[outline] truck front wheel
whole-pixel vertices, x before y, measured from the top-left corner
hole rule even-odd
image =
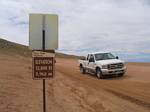
[[[101,68],[97,68],[96,70],[96,74],[98,79],[102,79],[103,77],[102,73],[100,69]]]
[[[85,74],[85,68],[82,66],[80,66],[80,72],[81,74]]]

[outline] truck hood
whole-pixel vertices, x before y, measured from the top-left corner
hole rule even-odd
[[[111,64],[120,63],[124,63],[124,61],[117,59],[111,59],[107,60],[101,60],[97,61],[97,64],[104,65]]]

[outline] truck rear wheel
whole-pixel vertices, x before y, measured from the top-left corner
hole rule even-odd
[[[98,69],[97,67],[96,71],[96,75],[98,79],[102,79],[103,77],[102,73],[99,67]]]
[[[80,72],[81,74],[85,74],[85,68],[82,66],[80,66]]]

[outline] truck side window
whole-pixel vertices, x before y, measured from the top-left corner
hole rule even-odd
[[[95,56],[91,55],[89,61],[90,62],[94,62],[94,57]]]

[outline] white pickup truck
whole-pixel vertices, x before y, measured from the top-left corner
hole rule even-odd
[[[103,78],[104,75],[114,75],[114,74],[119,76],[123,76],[126,71],[126,69],[125,62],[121,60],[118,59],[118,56],[115,57],[114,55],[108,52],[103,52],[105,53],[91,53],[87,55],[88,56],[84,58],[86,59],[80,60],[79,59],[80,72],[83,74],[88,73],[86,72],[91,73],[95,73],[98,79],[99,78]]]

